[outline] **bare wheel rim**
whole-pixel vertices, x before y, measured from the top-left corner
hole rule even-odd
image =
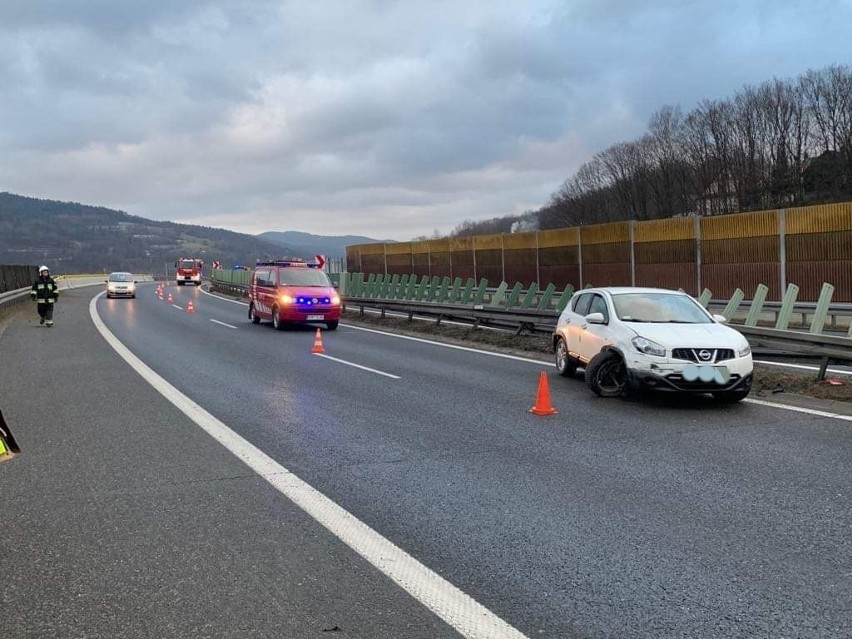
[[[598,385],[601,390],[610,393],[615,393],[622,392],[626,386],[627,381],[626,376],[626,370],[622,361],[618,358],[615,358],[602,364],[599,369],[596,376]]]

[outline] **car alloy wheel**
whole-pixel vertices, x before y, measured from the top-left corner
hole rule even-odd
[[[555,352],[555,362],[558,374],[562,376],[573,376],[576,372],[577,367],[576,363],[572,362],[568,354],[567,344],[564,339],[560,337],[557,340]]]

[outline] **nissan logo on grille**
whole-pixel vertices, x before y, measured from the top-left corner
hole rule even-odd
[[[711,359],[713,354],[711,351],[707,350],[701,350],[698,354],[700,359],[704,361],[707,361]]]

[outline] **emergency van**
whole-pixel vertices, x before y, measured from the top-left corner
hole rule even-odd
[[[296,260],[278,260],[257,263],[250,280],[248,318],[256,325],[263,320],[270,321],[275,329],[281,330],[288,325],[315,323],[324,323],[328,330],[335,330],[338,326],[341,310],[340,298],[320,264]]]

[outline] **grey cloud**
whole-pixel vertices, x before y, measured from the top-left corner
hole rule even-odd
[[[577,167],[606,146],[641,135],[652,112],[667,104],[680,104],[686,112],[700,99],[724,98],[744,85],[848,60],[845,31],[852,18],[850,3],[816,0],[805,8],[793,0],[740,2],[589,0],[480,0],[409,2],[354,0],[87,1],[8,0],[0,6],[0,121],[15,125],[0,127],[0,189],[28,195],[111,206],[144,216],[182,220],[227,220],[231,229],[280,230],[281,219],[299,230],[330,229],[362,234],[367,227],[397,239],[452,228],[463,219],[500,216],[540,206]]]

